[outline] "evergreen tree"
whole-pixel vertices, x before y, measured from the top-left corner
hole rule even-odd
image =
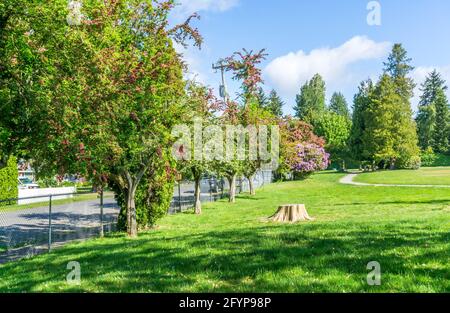
[[[274,89],[272,89],[269,96],[268,104],[266,107],[267,111],[268,110],[273,114],[278,117],[282,117],[283,116],[283,112],[282,108],[284,105],[284,103],[278,94]]]
[[[398,86],[394,78],[384,73],[370,96],[370,103],[365,115],[366,128],[364,131],[362,139],[364,144],[363,156],[367,159],[374,161],[384,167],[414,168],[420,165],[419,150],[417,146],[417,138],[415,124],[411,117],[412,112],[405,104],[409,105],[398,91]]]
[[[437,93],[441,89],[445,91],[447,90],[446,82],[445,81],[437,70],[433,70],[426,78],[424,83],[421,86],[422,96],[421,94],[419,105],[422,106],[427,106],[431,104],[435,101]]]
[[[443,153],[449,151],[449,140],[450,120],[449,105],[445,93],[443,89],[438,89],[436,95],[434,105],[436,112],[435,125],[433,135],[433,151]]]
[[[326,107],[325,102],[325,82],[319,74],[316,74],[312,79],[304,84],[301,88],[300,94],[296,95],[296,105],[294,108],[297,117],[302,120],[313,125],[315,121],[320,114],[325,111]]]
[[[448,89],[445,85],[445,82],[437,71],[433,70],[427,77],[425,81],[421,86],[422,93],[419,104],[419,110],[416,119],[418,130],[419,144],[422,149],[425,150],[429,147],[435,147],[434,138],[435,131],[442,131],[437,129],[436,128],[436,109],[435,105],[438,93],[443,92]],[[445,109],[440,108],[441,112],[445,113]]]
[[[394,84],[390,76],[384,74],[369,97],[370,99],[369,105],[364,115],[365,123],[365,128],[362,136],[363,146],[363,158],[379,163],[385,161],[392,162],[399,156],[394,149],[394,144],[395,140],[394,136],[394,111],[401,101],[400,96],[396,93]]]
[[[263,108],[267,107],[268,103],[269,105],[269,100],[263,88],[261,87],[259,87],[257,91],[256,96],[257,102],[258,102],[260,107]]]
[[[394,119],[394,124],[392,130],[392,138],[394,138],[394,148],[396,157],[390,160],[391,166],[404,167],[417,167],[420,162],[416,125],[412,117],[412,112],[410,100],[413,95],[413,90],[415,86],[414,81],[407,75],[414,69],[410,64],[411,60],[407,55],[406,51],[401,44],[395,44],[389,57],[387,62],[384,63],[385,67],[384,76],[389,76],[394,84],[396,94],[402,99],[398,103],[397,100],[390,102],[394,105],[392,112]]]
[[[419,110],[416,118],[417,128],[419,143],[420,148],[424,151],[430,147],[434,146],[433,138],[435,129],[436,119],[436,110],[435,105],[431,104],[424,106],[419,106]]]
[[[347,102],[343,94],[339,92],[339,93],[335,92],[332,96],[330,101],[329,110],[341,116],[343,116],[349,119],[350,119],[350,115]]]
[[[349,141],[349,148],[352,158],[355,160],[361,161],[364,160],[363,154],[364,148],[363,135],[365,131],[366,127],[366,120],[365,116],[368,108],[370,104],[370,96],[374,88],[372,80],[368,79],[367,81],[363,81],[360,85],[357,93],[354,97],[353,105],[352,124]]]
[[[412,96],[415,85],[412,79],[407,76],[414,68],[409,63],[413,60],[407,56],[407,52],[401,44],[394,44],[391,53],[388,58],[387,62],[384,63],[385,68],[384,73],[391,76],[394,80],[396,86],[396,90],[398,94],[404,98],[404,100],[409,102]]]

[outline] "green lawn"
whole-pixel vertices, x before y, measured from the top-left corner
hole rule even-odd
[[[450,167],[437,167],[435,168],[422,168],[418,170],[405,170],[385,171],[381,171],[370,173],[363,173],[357,176],[353,181],[358,182],[376,184],[418,185],[450,185]]]
[[[243,194],[234,205],[223,202],[206,204],[203,215],[197,216],[189,213],[169,216],[161,220],[157,229],[143,233],[135,240],[128,239],[122,234],[70,245],[46,255],[0,266],[0,291],[9,292],[223,292],[450,292],[450,193],[448,189],[375,187],[341,185],[337,182],[344,175],[333,173],[321,173],[303,182],[291,182],[266,185],[253,199]],[[305,203],[311,216],[317,219],[313,222],[283,225],[267,222],[267,217],[274,213],[279,204]],[[366,284],[367,264],[371,261],[379,261],[382,272],[382,285],[370,287]],[[69,272],[66,268],[69,261],[78,261],[81,265],[81,286],[67,285],[65,278]]]

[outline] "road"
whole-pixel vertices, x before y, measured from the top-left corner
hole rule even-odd
[[[5,257],[14,257],[15,255],[34,254],[36,249],[41,249],[41,245],[47,245],[49,236],[49,210],[47,205],[43,207],[5,212],[0,212],[0,249],[8,248],[8,251],[0,250],[0,264]],[[57,244],[77,239],[85,239],[99,234],[100,218],[100,212],[99,199],[68,203],[60,205],[56,205],[52,207],[52,242]],[[117,219],[119,210],[114,198],[104,198],[104,222],[106,231],[111,228]]]

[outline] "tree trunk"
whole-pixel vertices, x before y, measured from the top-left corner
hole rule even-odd
[[[256,194],[254,186],[254,180],[255,174],[251,175],[250,175],[246,177],[249,182],[249,192],[251,196],[255,195]]]
[[[136,238],[138,234],[137,220],[137,216],[135,203],[136,191],[138,186],[141,181],[144,174],[146,170],[146,167],[142,167],[135,177],[134,179],[128,171],[124,173],[128,183],[127,204],[127,232],[130,238]]]
[[[137,220],[136,216],[135,197],[135,189],[134,191],[132,187],[131,193],[129,190],[128,195],[127,216],[128,225],[127,226],[127,232],[130,238],[136,238],[137,236]]]
[[[310,221],[315,220],[309,216],[307,212],[304,204],[290,204],[288,205],[284,205],[279,207],[277,212],[269,218],[272,221],[276,222],[289,223],[287,222],[294,223],[300,221]]]
[[[235,197],[236,193],[236,174],[227,177],[229,182],[230,189],[229,194],[229,202],[231,203],[235,203],[236,201]]]
[[[202,212],[202,208],[200,196],[201,196],[201,187],[200,189],[201,176],[197,176],[199,177],[195,177],[195,214],[200,215]]]
[[[395,166],[396,160],[395,158],[393,159],[391,159],[390,162],[390,170],[395,170]]]

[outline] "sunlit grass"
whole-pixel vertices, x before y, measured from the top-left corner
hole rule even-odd
[[[450,167],[436,167],[434,168],[422,168],[418,170],[406,170],[384,171],[369,173],[363,173],[357,176],[353,181],[374,184],[387,184],[410,185],[450,185]]]
[[[138,239],[129,239],[122,234],[67,246],[52,253],[21,261],[0,266],[0,291],[9,292],[72,292],[346,292],[450,292],[449,265],[450,237],[450,193],[447,189],[376,187],[366,187],[342,185],[337,182],[344,175],[324,172],[302,182],[290,182],[267,185],[253,197],[241,195],[235,205],[225,201],[206,205],[201,217],[188,213],[165,217],[157,229],[141,234]],[[282,225],[268,222],[267,217],[273,214],[280,204],[305,203],[310,215],[317,219],[313,222]],[[366,267],[369,261],[378,261],[382,268],[382,285],[370,287],[366,281],[368,271]],[[73,286],[66,283],[68,261],[79,261],[81,266],[81,286]]]

